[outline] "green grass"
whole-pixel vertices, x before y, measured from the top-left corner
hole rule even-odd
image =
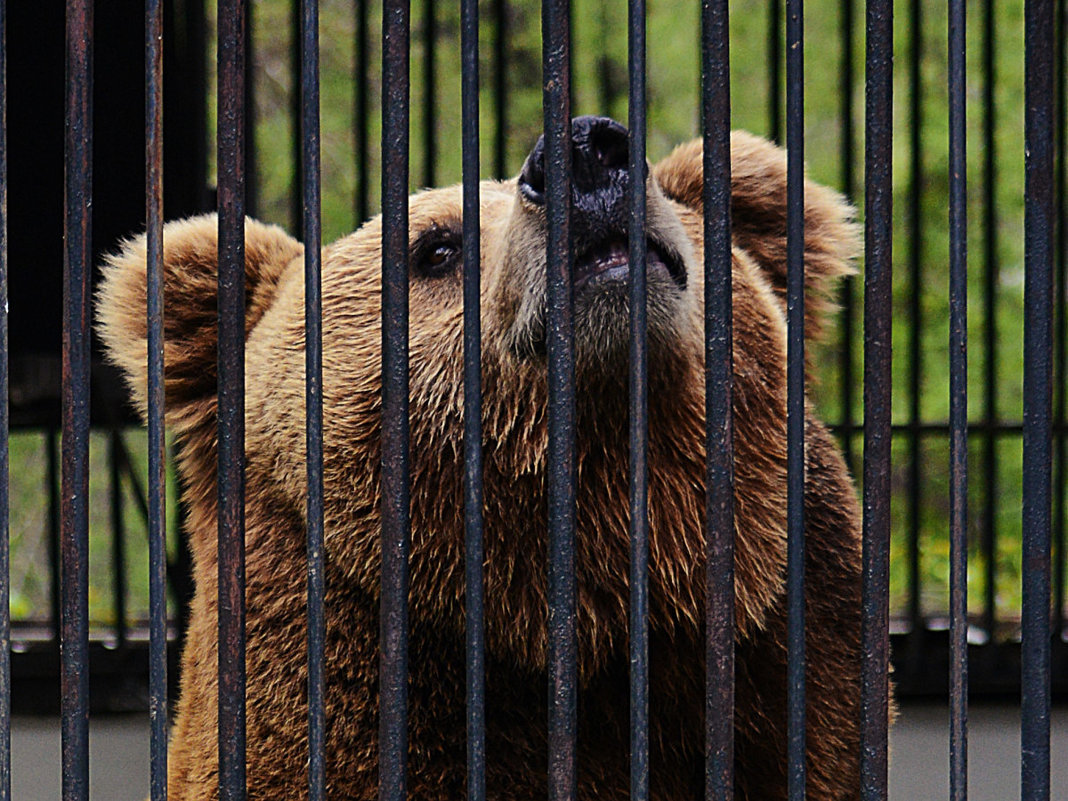
[[[922,271],[920,288],[921,419],[941,423],[948,418],[948,145],[946,7],[923,4],[922,112],[923,182],[921,238],[914,240],[907,212],[909,180],[909,18],[902,9],[895,21],[893,369],[893,422],[908,422],[909,342],[909,254],[917,247]],[[996,3],[996,112],[998,253],[1000,276],[997,300],[997,400],[1001,419],[1017,421],[1022,417],[1023,149],[1023,0]],[[289,2],[262,0],[254,9],[260,217],[292,228],[290,190],[293,177]],[[655,162],[674,146],[698,135],[699,3],[662,0],[648,6],[648,154]],[[359,221],[354,218],[353,52],[354,12],[349,2],[326,0],[321,4],[323,215],[324,242],[349,232]],[[805,70],[806,159],[813,178],[841,188],[839,102],[839,0],[812,0],[805,4]],[[626,118],[626,4],[595,0],[573,0],[573,111]],[[983,369],[990,355],[983,348],[982,276],[982,74],[980,14],[972,13],[968,23],[969,386],[971,419],[982,418]],[[39,616],[48,608],[43,532],[43,455],[30,437],[13,440],[13,613],[20,618]],[[540,5],[527,0],[510,4],[508,173],[516,172],[541,130]],[[731,5],[732,126],[769,132],[766,0],[738,0]],[[927,438],[921,448],[922,494],[919,513],[924,611],[936,614],[946,609],[948,565],[948,441],[940,436]],[[460,180],[460,128],[459,33],[454,4],[437,3],[437,184]],[[999,612],[1011,616],[1019,610],[1021,444],[1011,436],[998,445],[997,552]],[[91,617],[101,625],[112,619],[103,444],[94,437]],[[910,454],[905,439],[894,441],[891,586],[894,611],[903,611],[907,590],[908,475]],[[412,4],[411,189],[424,185],[423,3]],[[984,445],[976,438],[970,450],[970,607],[979,612],[985,565],[978,546],[985,489],[979,469]],[[493,133],[493,4],[484,1],[480,48],[483,176],[490,177]],[[379,197],[378,146],[380,139],[380,4],[372,1],[370,74],[371,207]],[[820,383],[813,396],[825,419],[839,419],[838,330],[816,356]],[[863,4],[856,0],[854,117],[857,188],[863,187],[864,57]],[[128,503],[131,611],[143,610],[145,565],[143,526]],[[863,363],[860,337],[852,345],[857,377]],[[854,418],[862,418],[860,385],[856,386]],[[855,283],[857,308],[861,305],[861,283]]]

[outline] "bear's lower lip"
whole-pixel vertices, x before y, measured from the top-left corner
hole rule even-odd
[[[573,286],[577,289],[590,285],[606,282],[623,282],[629,279],[629,253],[627,241],[623,239],[614,239],[602,243],[589,250],[577,259],[573,271]],[[685,286],[685,272],[680,259],[666,251],[653,241],[647,241],[646,270],[648,276],[658,272],[665,273],[681,286]]]

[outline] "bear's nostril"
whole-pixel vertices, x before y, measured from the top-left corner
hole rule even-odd
[[[625,168],[628,164],[628,142],[626,130],[617,124],[597,126],[591,132],[591,143],[597,159],[600,165],[607,169],[616,169]]]
[[[518,181],[521,194],[530,202],[540,205],[544,204],[545,179],[544,162],[544,138],[540,137],[534,149],[528,156],[525,162]]]

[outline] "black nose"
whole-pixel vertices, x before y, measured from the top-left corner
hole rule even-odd
[[[584,116],[573,119],[571,128],[572,150],[572,192],[575,199],[597,194],[609,189],[626,187],[628,159],[628,136],[626,128],[611,118]],[[525,162],[519,180],[519,190],[527,200],[537,204],[544,204],[545,180],[545,153],[544,136],[541,136]]]

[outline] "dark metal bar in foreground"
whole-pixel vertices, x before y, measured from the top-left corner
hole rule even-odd
[[[382,242],[382,335],[383,339],[382,444],[382,590],[380,614],[380,674],[379,801],[402,801],[406,795],[408,644],[408,561],[410,542],[408,304],[409,74],[409,9],[407,0],[386,0],[383,10]]]
[[[802,801],[805,797],[806,780],[805,635],[805,551],[804,480],[805,454],[805,382],[804,213],[803,0],[787,0],[786,64],[787,74],[787,333],[787,521],[788,537],[787,560],[788,642],[787,691],[787,761],[788,793],[791,801]]]
[[[866,127],[865,152],[864,440],[863,491],[863,585],[861,703],[861,797],[863,801],[886,801],[888,792],[889,604],[891,405],[892,157],[892,116],[893,0],[869,0],[866,11]]]
[[[218,338],[218,464],[219,738],[219,793],[221,801],[243,801],[246,790],[245,628],[244,465],[244,345],[245,245],[244,241],[245,191],[245,0],[220,0],[218,11],[219,122],[218,127]]]
[[[734,493],[732,385],[733,379],[731,197],[731,175],[728,0],[716,0],[702,4],[702,95],[705,312],[706,518],[705,545],[706,691],[705,712],[706,740],[705,797],[707,801],[732,801],[734,790],[734,709],[735,705],[734,600]]]
[[[305,265],[305,368],[306,394],[307,554],[308,729],[309,766],[308,773],[309,801],[322,801],[326,796],[324,671],[325,655],[325,577],[323,448],[321,266],[321,176],[319,62],[319,27],[318,0],[301,0],[301,90],[303,206],[303,226]]]
[[[547,323],[549,441],[548,445],[549,605],[549,801],[568,801],[576,795],[576,719],[577,689],[575,570],[575,382],[571,296],[570,227],[571,183],[570,0],[542,0],[544,134],[546,187],[548,316]]]
[[[149,707],[151,734],[150,763],[150,801],[165,801],[167,794],[167,634],[166,585],[166,450],[164,416],[163,284],[162,280],[163,160],[162,103],[162,0],[147,0],[145,10],[145,43],[146,221],[146,266],[148,395],[149,617]]]
[[[423,13],[423,109],[424,185],[428,187],[436,186],[437,134],[437,122],[436,107],[437,103],[436,56],[437,28],[435,0],[424,0]]]
[[[477,0],[463,0],[461,7],[461,29],[463,224],[464,400],[464,475],[466,666],[467,796],[470,801],[485,801],[485,678],[483,546],[483,472],[481,416],[480,234],[478,47],[479,19]]]
[[[967,651],[967,414],[967,246],[965,46],[965,0],[949,0],[949,82],[950,284],[950,613],[950,801],[965,801],[967,794],[967,698],[968,676]]]
[[[648,472],[648,410],[646,240],[646,9],[644,0],[630,0],[629,5],[628,43],[629,59],[628,145],[629,263],[630,344],[629,363],[629,516],[630,562],[629,659],[630,669],[630,800],[647,801],[649,794],[648,570],[649,566]]]
[[[494,112],[495,116],[494,143],[494,175],[499,179],[507,178],[507,93],[508,89],[507,68],[508,4],[507,0],[494,0],[494,15],[496,28],[494,42]]]
[[[11,685],[10,662],[10,553],[9,530],[9,462],[8,341],[8,268],[7,149],[7,73],[6,2],[0,0],[0,801],[11,801]]]
[[[1025,272],[1023,487],[1022,691],[1022,801],[1047,801],[1050,797],[1050,634],[1049,627],[1051,520],[1051,465],[1053,230],[1053,0],[1028,0],[1025,4]]]
[[[89,706],[88,655],[88,520],[90,365],[90,294],[91,258],[93,17],[92,0],[72,0],[66,6],[66,36],[65,241],[63,293],[61,541],[62,603],[61,650],[62,756],[62,788],[64,801],[87,801],[89,792],[88,727]]]

